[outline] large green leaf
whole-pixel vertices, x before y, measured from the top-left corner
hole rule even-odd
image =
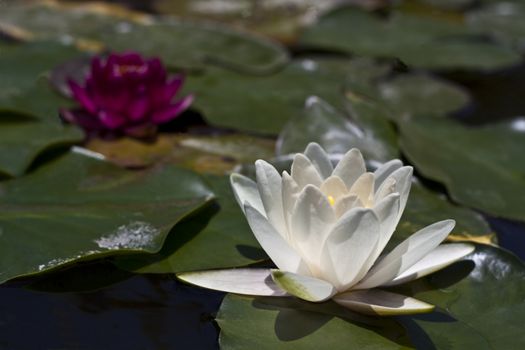
[[[212,189],[217,199],[218,206],[209,206],[182,221],[174,227],[173,234],[169,235],[163,248],[158,254],[148,256],[144,255],[118,258],[114,261],[118,267],[142,273],[167,273],[246,265],[267,258],[266,254],[262,251],[252,233],[240,208],[235,200],[227,177],[211,176],[206,176],[206,181]]]
[[[155,10],[161,13],[172,14],[186,18],[214,20],[230,24],[230,25],[243,28],[272,37],[285,42],[293,42],[301,28],[310,23],[322,12],[337,5],[339,0],[326,0],[322,1],[308,0],[266,1],[261,2],[250,0],[223,0],[219,3],[208,0],[157,0],[152,5]]]
[[[412,66],[436,69],[495,69],[519,63],[521,59],[519,55],[510,49],[480,41],[470,29],[458,23],[435,18],[393,12],[385,19],[365,11],[351,7],[342,7],[322,17],[319,23],[306,29],[301,38],[301,44],[318,48],[334,50],[369,56],[399,58],[405,63]]]
[[[525,3],[517,1],[499,1],[494,3],[490,3],[468,12],[466,16],[466,21],[469,26],[477,30],[489,33],[492,37],[516,48],[522,51],[525,50],[525,23],[522,18],[525,14]]]
[[[394,321],[388,318],[380,319],[358,315],[345,310],[331,302],[316,304],[290,298],[255,298],[238,296],[229,294],[224,299],[216,319],[221,329],[219,342],[222,349],[333,349],[407,349],[410,345],[402,327]]]
[[[216,318],[221,329],[220,344],[223,349],[257,348],[262,349],[316,349],[321,348],[340,349],[357,348],[372,349],[395,348],[445,349],[518,349],[525,346],[524,340],[521,336],[525,312],[525,266],[516,257],[501,249],[478,244],[476,251],[464,260],[426,278],[398,288],[402,292],[438,306],[437,311],[427,315],[392,318],[368,317],[354,314],[331,303],[314,304],[290,298],[255,298],[227,295]]]
[[[400,124],[401,134],[401,146],[405,154],[421,173],[430,178],[444,183],[453,199],[458,202],[496,216],[525,221],[525,208],[523,204],[525,196],[525,162],[520,161],[525,145],[525,120],[519,119],[509,122],[474,128],[467,128],[451,120],[420,118],[414,118],[408,122]]]
[[[419,348],[428,348],[433,343],[437,349],[464,349],[468,348],[485,349],[520,349],[525,347],[525,339],[522,335],[523,330],[522,325],[525,320],[525,266],[521,260],[503,249],[478,244],[476,251],[464,260],[446,269],[402,287],[401,292],[413,292],[415,297],[438,306],[439,310],[427,316],[404,318],[401,321],[410,333],[414,343]]]
[[[0,281],[5,281],[14,277],[42,272],[76,261],[129,252],[144,252],[153,253],[160,250],[168,233],[176,222],[211,199],[212,194],[195,173],[172,166],[133,172],[127,171],[105,162],[74,153],[47,163],[32,174],[20,179],[2,182],[0,193],[0,229],[1,233]]]
[[[292,118],[286,125],[279,135],[277,154],[282,155],[304,151],[309,142],[317,142],[329,153],[343,154],[348,150],[355,147],[361,150],[367,160],[385,161],[398,157],[397,140],[393,127],[389,121],[376,110],[365,113],[362,107],[353,115],[355,122],[326,102],[316,97],[310,97],[307,102],[303,113]]]
[[[23,175],[28,169],[38,156],[47,150],[80,142],[83,140],[83,133],[75,127],[67,126],[56,124],[24,120],[16,121],[7,118],[15,118],[20,119],[20,117],[0,114],[0,174],[14,177]]]
[[[41,42],[22,44],[8,44],[0,42],[0,100],[10,96],[15,95],[32,87],[40,77],[44,75],[55,66],[79,54],[77,50],[70,45],[66,45],[56,42],[47,41]]]
[[[100,49],[95,43],[101,44],[112,50],[135,50],[147,55],[162,57],[169,65],[186,68],[194,68],[208,64],[216,64],[254,73],[265,73],[277,69],[288,61],[288,54],[280,45],[269,40],[244,32],[232,29],[217,23],[181,21],[174,18],[160,18],[117,11],[112,7],[107,8],[102,5],[93,8],[87,7],[66,7],[46,4],[14,5],[4,6],[0,15],[0,24],[7,24],[24,28],[38,38],[52,38],[87,39],[93,42],[88,43],[90,48]],[[87,42],[80,41],[85,47]]]
[[[469,209],[452,204],[445,196],[427,189],[420,183],[416,181],[412,183],[410,195],[402,218],[393,237],[393,241],[398,242],[422,228],[435,222],[447,219],[455,219],[456,225],[448,238],[449,241],[470,241],[488,244],[492,244],[496,243],[496,236],[493,232],[483,216]]]
[[[202,75],[189,77],[185,87],[186,91],[194,92],[197,97],[194,103],[194,107],[202,111],[206,119],[213,125],[262,133],[277,134],[290,118],[302,114],[302,110],[305,100],[312,95],[316,95],[331,104],[340,108],[343,100],[342,91],[345,76],[354,70],[352,61],[344,59],[328,59],[302,59],[293,61],[281,71],[273,75],[258,77],[244,75],[221,69],[209,69]]]
[[[464,107],[468,104],[470,99],[468,93],[463,89],[451,82],[427,75],[419,74],[408,74],[398,76],[393,79],[383,82],[378,85],[379,95],[394,112],[390,114],[398,119],[410,115],[421,115],[444,116],[448,113],[457,111]]]

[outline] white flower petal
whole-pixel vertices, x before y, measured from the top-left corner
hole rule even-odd
[[[383,164],[375,170],[374,174],[375,178],[376,189],[380,187],[385,180],[395,171],[403,166],[403,164],[400,160],[396,159],[394,159]]]
[[[363,207],[362,203],[357,196],[352,194],[353,195],[347,195],[337,200],[334,207],[335,209],[336,217],[340,217],[353,208],[358,207]]]
[[[294,159],[291,168],[291,175],[302,190],[306,185],[311,184],[318,187],[322,184],[322,179],[316,168],[308,158],[302,154],[299,153],[294,156]]]
[[[375,179],[373,173],[363,173],[354,183],[349,190],[349,194],[353,194],[358,196],[363,205],[367,207],[372,206],[373,202],[374,194],[374,183]]]
[[[434,306],[416,299],[398,294],[374,289],[370,290],[351,291],[339,294],[332,298],[335,302],[349,309],[362,313],[374,315],[397,315],[410,314],[425,313],[433,311]]]
[[[252,207],[248,205],[245,205],[245,211],[248,222],[256,238],[261,246],[276,265],[283,270],[305,274],[311,274],[306,266],[306,265],[297,252],[295,252],[280,234],[275,229],[262,214]]]
[[[332,205],[334,205],[337,200],[342,197],[348,194],[348,190],[346,186],[342,180],[337,176],[330,176],[320,185],[320,190],[325,196],[329,198],[331,197]]]
[[[357,289],[368,289],[388,283],[411,267],[441,243],[447,236],[453,228],[455,224],[455,220],[445,220],[433,224],[422,229],[409,237],[395,248],[375,265],[361,282],[354,287]]]
[[[367,270],[364,266],[369,258],[370,254],[375,250],[379,238],[380,230],[380,224],[372,209],[355,208],[343,216],[334,226],[327,238],[325,244],[322,248],[321,261],[321,267],[323,271],[323,276],[335,285],[337,289],[341,291],[347,289],[362,278],[366,274]]]
[[[354,148],[345,154],[334,170],[332,175],[339,176],[345,183],[347,188],[351,188],[353,184],[362,174],[366,172],[366,168],[365,163],[363,157],[361,153],[358,149]]]
[[[246,203],[253,207],[264,215],[265,215],[265,210],[258,191],[257,185],[254,181],[247,177],[240,174],[233,173],[230,177],[230,182],[237,202],[244,212],[244,204]]]
[[[290,239],[290,235],[291,217],[296,203],[300,193],[301,193],[301,189],[297,183],[293,179],[285,170],[282,175],[282,197],[284,216],[285,221],[288,229],[288,233],[286,239]]]
[[[398,192],[400,195],[400,207],[399,211],[398,218],[399,219],[404,211],[411,187],[413,170],[412,166],[405,166],[396,170],[389,176],[395,179],[395,192]]]
[[[379,188],[377,190],[374,195],[374,203],[378,203],[379,202],[384,198],[389,195],[396,192],[396,180],[392,177],[390,177],[383,181],[383,182]],[[376,187],[377,189],[377,184]]]
[[[395,230],[398,222],[398,215],[400,203],[400,195],[397,193],[393,193],[388,196],[375,205],[373,209],[380,222],[380,236],[376,251],[372,256],[372,264],[377,259],[387,244]]]
[[[315,268],[319,266],[319,261],[322,247],[327,235],[336,219],[334,211],[325,196],[321,193],[319,189],[311,185],[309,185],[304,188],[299,197],[292,215],[291,227],[290,234],[291,240],[294,244],[302,253],[303,258],[307,261],[311,272],[315,275],[316,273]]]
[[[255,161],[257,185],[259,192],[268,220],[283,237],[287,237],[287,227],[285,223],[282,198],[282,181],[281,177],[275,168],[268,163],[262,160]]]
[[[312,302],[321,302],[329,299],[336,293],[336,289],[329,283],[323,280],[311,277],[292,273],[278,270],[272,270],[271,275],[275,283],[281,288],[291,294],[301,299]]]
[[[227,292],[248,295],[271,296],[284,296],[288,293],[276,285],[272,278],[270,269],[249,269],[235,269],[215,270],[181,273],[177,274],[177,278],[188,283],[202,287]]]
[[[420,278],[448,266],[473,252],[475,248],[473,245],[460,243],[455,243],[453,244],[444,244],[440,245],[423,258],[400,275],[390,282],[385,284],[386,286],[396,285]]]
[[[327,178],[331,175],[333,171],[333,167],[331,162],[327,154],[323,148],[318,144],[313,142],[308,144],[304,153],[308,157],[312,163],[316,168],[323,179]]]

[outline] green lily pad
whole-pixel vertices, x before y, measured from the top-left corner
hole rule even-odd
[[[16,4],[4,7],[0,16],[0,23],[23,28],[39,39],[48,38],[74,41],[81,39],[78,43],[82,46],[97,50],[106,47],[112,50],[134,50],[149,56],[160,56],[168,65],[184,68],[198,68],[208,64],[221,65],[247,72],[258,73],[266,73],[277,69],[288,61],[288,54],[282,46],[269,40],[244,32],[232,29],[217,23],[181,21],[174,18],[165,17],[161,18],[119,11],[99,5],[96,9],[88,6],[64,6],[44,4]]]
[[[93,259],[116,254],[145,252],[154,253],[160,250],[168,233],[176,222],[211,200],[212,194],[198,176],[193,172],[172,166],[141,171],[130,172],[99,160],[72,153],[58,159],[48,162],[26,177],[1,183],[0,198],[0,229],[1,233],[0,281],[5,281],[16,277],[40,273],[78,261]]]
[[[444,183],[453,200],[465,205],[499,217],[521,220],[525,220],[525,208],[522,204],[525,197],[525,163],[520,161],[525,145],[525,120],[519,119],[509,122],[468,129],[451,120],[422,118],[414,118],[409,122],[400,124],[402,149],[408,158],[424,176]]]
[[[310,142],[317,142],[329,153],[335,153],[342,154],[354,147],[359,148],[367,160],[385,161],[398,157],[397,140],[394,129],[389,120],[374,112],[365,114],[362,107],[357,113],[351,114],[357,122],[352,121],[346,116],[324,101],[316,97],[309,97],[302,115],[297,115],[289,121],[279,135],[277,154],[282,155],[293,153],[302,152]]]
[[[220,1],[219,6],[216,1],[202,0],[157,0],[152,5],[157,12],[164,14],[171,14],[193,19],[215,20],[272,37],[284,42],[293,42],[301,28],[311,23],[317,15],[337,5],[338,0],[328,0],[322,1],[308,0],[268,1],[260,2],[249,0],[232,0]]]
[[[117,267],[141,273],[172,273],[217,268],[241,266],[267,259],[266,253],[260,248],[250,229],[244,216],[235,199],[229,183],[229,177],[206,175],[206,182],[212,189],[217,199],[217,206],[208,206],[188,217],[175,226],[173,235],[169,235],[163,248],[158,254],[150,255],[140,255],[116,258],[114,261]]]
[[[404,349],[408,348],[435,349],[501,349],[522,348],[525,344],[521,335],[525,312],[525,303],[523,297],[525,290],[525,266],[516,257],[501,249],[478,244],[476,251],[464,260],[430,276],[399,288],[401,291],[438,306],[437,311],[427,315],[390,318],[368,317],[352,313],[330,302],[318,304],[310,303],[291,298],[256,298],[227,295],[216,318],[221,330],[219,341],[222,349],[256,348],[261,349],[306,349],[319,348],[342,349],[354,348],[365,349]]]
[[[20,92],[12,95],[4,99],[0,98],[0,113],[5,114],[16,114],[38,119],[55,124],[61,124],[60,113],[60,108],[72,108],[76,104],[72,99],[68,99],[64,97],[57,92],[53,90],[47,78],[41,77],[36,83]]]
[[[414,344],[421,348],[426,348],[433,343],[437,349],[463,349],[467,348],[486,349],[519,349],[525,346],[525,340],[521,335],[525,312],[525,266],[521,260],[505,250],[484,245],[477,245],[476,251],[461,262],[424,279],[415,281],[403,287],[402,292],[414,292],[415,297],[438,306],[438,310],[431,315],[402,319],[401,321],[412,335]]]
[[[514,1],[502,1],[500,2],[490,3],[466,13],[466,21],[467,25],[476,30],[487,32],[494,38],[516,48],[521,51],[525,50],[525,23],[522,18],[525,14],[525,3]]]
[[[24,174],[39,155],[49,150],[66,146],[83,141],[83,133],[75,127],[67,126],[56,124],[32,121],[23,121],[16,122],[11,119],[4,122],[10,115],[0,115],[0,174],[12,177],[20,176]],[[19,117],[13,116],[13,118],[20,119]]]
[[[395,111],[392,116],[400,117],[408,115],[445,116],[449,113],[459,110],[467,105],[471,101],[467,91],[448,81],[422,74],[412,74],[410,75],[401,75],[391,80],[381,83],[378,87],[380,96],[387,105]]]
[[[399,242],[420,229],[435,222],[447,219],[452,219],[456,220],[456,225],[447,239],[449,241],[467,241],[488,244],[496,244],[498,239],[483,216],[469,209],[452,204],[445,196],[426,189],[420,182],[413,182],[405,210],[392,240],[396,242]]]
[[[21,44],[7,44],[0,42],[0,78],[0,105],[11,96],[16,96],[30,89],[55,66],[74,57],[79,55],[79,51],[71,45],[65,45],[57,42],[46,41],[40,42]]]
[[[256,77],[244,75],[221,69],[209,69],[202,75],[189,77],[185,85],[185,90],[194,93],[197,97],[193,105],[197,109],[201,111],[206,119],[212,124],[218,126],[268,134],[277,134],[291,117],[301,115],[305,100],[310,96],[316,95],[338,108],[342,107],[343,97],[341,92],[345,76],[353,71],[352,61],[344,59],[328,59],[302,59],[293,61],[277,74]]]
[[[219,340],[221,349],[344,349],[409,349],[410,344],[402,327],[390,318],[383,319],[368,317],[349,312],[332,302],[327,302],[319,304],[306,302],[293,298],[254,298],[228,294],[223,301],[216,319],[221,330]]]
[[[435,69],[474,69],[491,70],[517,64],[521,61],[520,55],[510,49],[490,43],[480,42],[476,32],[459,23],[430,17],[392,12],[387,19],[383,19],[366,11],[351,7],[343,7],[327,14],[316,24],[306,29],[300,39],[301,44],[317,48],[340,51],[367,56],[399,58],[405,63],[412,66]]]

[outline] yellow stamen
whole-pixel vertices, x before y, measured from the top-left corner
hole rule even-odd
[[[335,200],[333,196],[327,196],[327,198],[329,202],[330,205],[333,206],[334,206],[335,202]]]

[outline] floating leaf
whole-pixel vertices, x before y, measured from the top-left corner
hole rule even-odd
[[[209,201],[211,193],[195,173],[172,166],[134,172],[127,171],[105,162],[77,154],[69,154],[56,160],[47,163],[32,174],[20,179],[2,182],[0,194],[0,228],[1,234],[0,280],[4,281],[20,276],[42,272],[81,260],[89,260],[105,256],[133,252],[143,252],[154,253],[160,250],[168,233],[176,222]]]
[[[434,18],[393,12],[385,19],[360,9],[349,7],[344,7],[329,13],[321,18],[319,22],[305,30],[300,40],[302,44],[317,48],[340,51],[367,56],[400,58],[406,64],[421,67],[435,69],[476,69],[491,70],[516,64],[521,61],[520,55],[507,48],[501,47],[494,44],[480,41],[475,32],[458,23]]]
[[[418,182],[413,182],[409,198],[403,216],[394,236],[393,240],[398,242],[426,226],[431,223],[447,219],[455,219],[456,225],[447,239],[450,241],[469,241],[488,244],[496,244],[496,236],[482,215],[463,207],[457,206],[449,202],[445,196],[429,190]]]
[[[254,73],[267,73],[277,69],[288,61],[288,54],[282,46],[269,40],[244,32],[232,29],[217,23],[181,21],[174,18],[161,18],[131,13],[117,14],[101,5],[97,7],[81,6],[65,6],[45,4],[16,4],[4,7],[0,16],[0,22],[25,29],[39,39],[46,38],[76,41],[81,46],[97,51],[105,46],[112,50],[135,50],[145,55],[160,56],[168,65],[185,68],[198,68],[208,64],[223,65],[233,68]]]
[[[470,99],[468,93],[463,89],[447,81],[427,75],[419,74],[401,75],[391,80],[384,82],[379,85],[379,93],[383,100],[396,112],[391,114],[398,117],[406,115],[421,115],[444,116],[451,112],[459,110],[467,105]]]
[[[514,47],[522,51],[525,50],[525,23],[522,18],[525,14],[525,3],[516,1],[500,1],[487,4],[466,13],[466,19],[467,25],[478,31],[487,32],[496,39]]]
[[[301,115],[304,102],[310,95],[316,95],[337,107],[341,107],[343,98],[341,93],[345,76],[354,70],[352,61],[344,59],[323,59],[307,59],[295,60],[278,73],[269,76],[257,77],[244,75],[220,69],[209,69],[202,75],[189,77],[185,86],[186,91],[195,93],[197,97],[193,106],[202,111],[206,119],[213,125],[262,133],[277,134],[291,117]],[[374,69],[372,65],[369,69]]]
[[[525,208],[522,204],[525,197],[525,162],[520,161],[525,145],[525,120],[516,118],[514,121],[475,128],[467,128],[451,120],[422,118],[414,118],[409,122],[400,124],[401,134],[401,147],[408,158],[423,175],[445,184],[452,198],[458,202],[496,216],[525,221]]]
[[[366,159],[370,159],[378,161],[386,161],[398,156],[396,136],[393,127],[388,120],[377,114],[368,114],[360,113],[354,114],[361,123],[353,122],[335,108],[319,98],[312,96],[308,99],[303,113],[291,119],[279,135],[277,153],[279,155],[301,152],[311,142],[318,142],[328,153],[337,154],[343,154],[350,149],[355,147],[360,149]],[[364,120],[365,116],[372,119]]]
[[[239,134],[209,135],[175,134],[177,135],[162,134],[153,142],[144,142],[133,139],[123,138],[116,140],[108,140],[94,139],[89,141],[86,147],[91,150],[105,156],[107,160],[125,167],[145,167],[160,161],[177,164],[191,169],[198,172],[206,173],[223,174],[232,170],[238,163],[247,162],[252,162],[259,158],[268,158],[273,156],[274,140]]]
[[[255,2],[250,0],[226,0],[219,3],[207,0],[160,0],[153,3],[155,10],[161,13],[172,14],[194,19],[209,19],[226,23],[236,27],[246,28],[252,31],[270,36],[285,42],[293,42],[301,28],[313,22],[319,14],[337,5],[339,0],[318,1],[312,0],[296,0]]]
[[[206,176],[206,181],[212,189],[217,199],[218,206],[209,206],[178,223],[167,239],[165,245],[159,253],[154,255],[140,255],[119,258],[114,261],[118,267],[140,273],[170,273],[247,265],[268,258],[259,246],[248,225],[244,216],[235,199],[229,183],[228,177]]]
[[[402,287],[403,292],[413,294],[416,298],[438,305],[438,310],[430,314],[392,318],[366,317],[349,312],[330,303],[314,304],[291,298],[254,298],[229,295],[224,299],[217,317],[221,332],[219,341],[222,349],[254,348],[261,349],[303,349],[320,348],[341,349],[354,348],[365,349],[414,348],[457,349],[474,348],[478,349],[493,348],[503,349],[524,347],[525,343],[521,336],[525,312],[523,296],[525,292],[525,266],[517,258],[503,250],[488,246],[478,245],[474,253],[446,269]]]
[[[83,141],[83,135],[81,131],[74,127],[64,126],[56,124],[32,121],[23,121],[18,122],[11,120],[5,121],[9,115],[0,115],[0,173],[8,176],[15,177],[23,175],[39,155],[50,149],[63,147]]]

